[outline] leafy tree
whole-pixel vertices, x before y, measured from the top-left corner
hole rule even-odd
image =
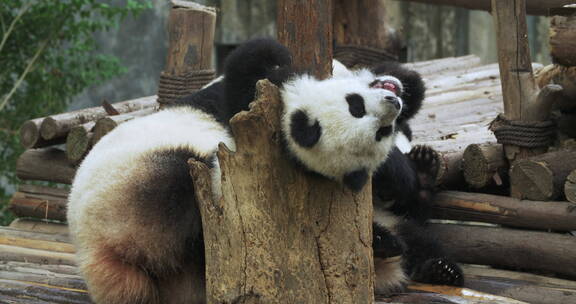
[[[96,54],[96,44],[92,34],[98,31],[105,31],[118,24],[125,17],[136,14],[152,6],[148,1],[126,0],[121,6],[113,6],[98,0],[0,0],[0,224],[7,224],[11,218],[6,209],[7,202],[17,183],[15,172],[16,159],[23,151],[17,135],[19,128],[26,120],[64,111],[71,98],[89,86],[97,84],[120,74],[124,71],[116,57]]]

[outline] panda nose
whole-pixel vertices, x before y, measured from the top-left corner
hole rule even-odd
[[[398,111],[401,107],[401,106],[399,98],[394,96],[387,96],[384,98],[386,102],[391,103]]]

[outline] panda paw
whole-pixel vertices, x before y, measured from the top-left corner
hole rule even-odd
[[[415,145],[409,153],[408,156],[411,160],[417,173],[421,186],[428,189],[433,188],[435,181],[439,168],[439,156],[437,152],[432,148],[428,146],[424,145]]]
[[[464,280],[463,272],[457,264],[445,258],[436,258],[428,260],[423,264],[412,274],[411,279],[417,282],[429,284],[440,285],[463,286]]]

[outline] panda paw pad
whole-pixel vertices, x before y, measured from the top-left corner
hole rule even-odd
[[[424,145],[416,145],[411,150],[408,155],[412,161],[420,179],[422,185],[433,185],[437,174],[439,169],[439,156],[437,152],[432,148],[428,146]]]
[[[428,259],[413,276],[412,280],[422,283],[440,285],[463,286],[464,282],[463,272],[457,264],[445,258]]]

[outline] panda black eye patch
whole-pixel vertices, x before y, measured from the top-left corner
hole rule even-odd
[[[290,130],[291,136],[295,142],[301,146],[306,148],[310,148],[314,146],[319,140],[321,135],[321,126],[317,120],[311,127],[309,124],[309,118],[307,114],[302,110],[298,110],[291,115]]]
[[[351,94],[348,94],[345,98],[349,106],[349,111],[352,116],[358,118],[360,118],[367,114],[365,109],[363,97],[358,94],[354,93]]]

